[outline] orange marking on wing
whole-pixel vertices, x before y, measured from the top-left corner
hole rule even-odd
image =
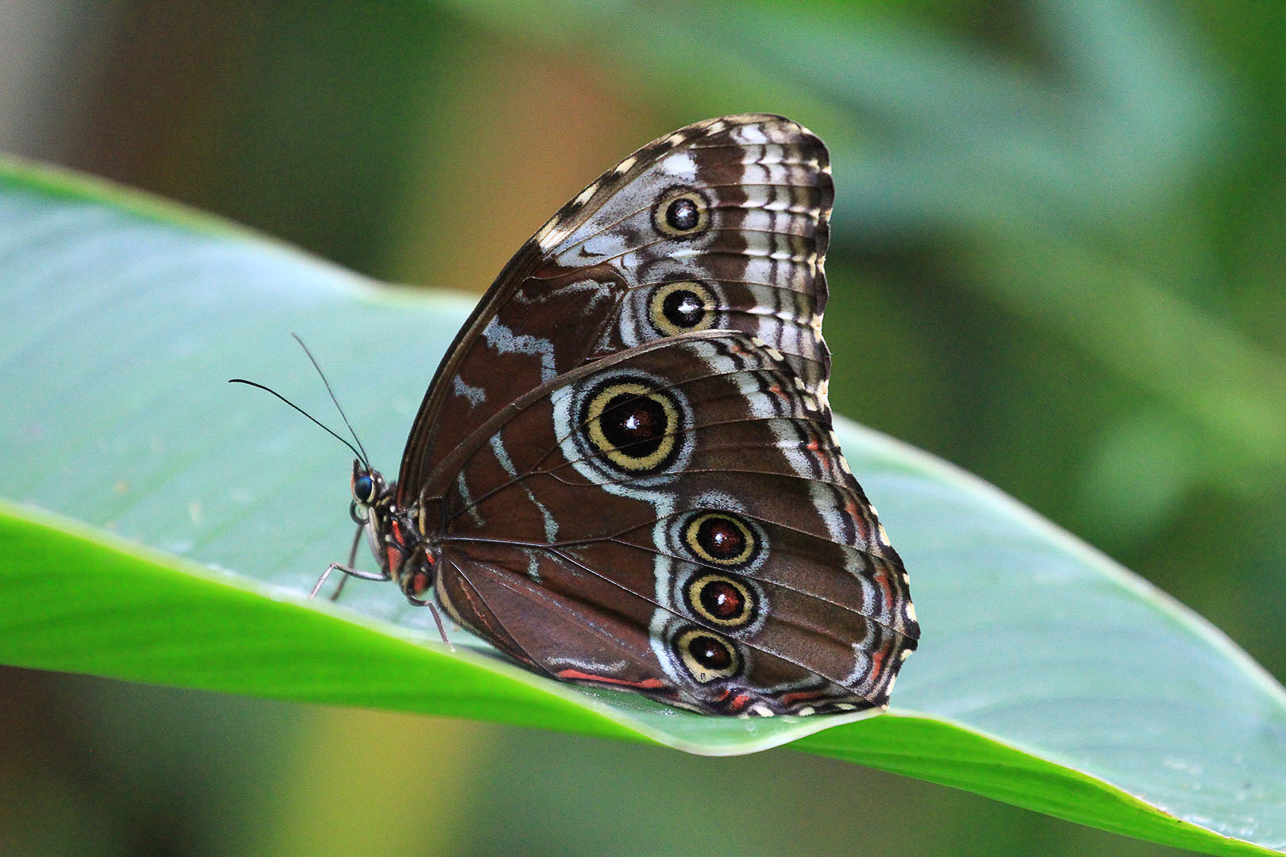
[[[778,699],[784,704],[790,705],[796,702],[819,699],[823,698],[827,695],[825,690],[819,690],[817,691],[803,691],[784,694]]]
[[[555,674],[559,677],[568,680],[575,680],[590,681],[644,689],[653,689],[663,687],[664,683],[660,679],[652,678],[637,682],[596,675],[573,669],[566,669]]]
[[[869,543],[869,528],[860,508],[854,498],[850,496],[845,501],[844,505],[845,511],[854,522],[857,531],[862,540]]]
[[[882,569],[873,575],[873,579],[880,585],[884,593],[885,601],[886,605],[891,605],[893,601],[893,594],[891,590],[891,586],[886,572]]]
[[[887,654],[887,649],[882,649],[874,653],[872,657],[873,665],[871,672],[871,682],[877,681],[882,670],[883,663]]]

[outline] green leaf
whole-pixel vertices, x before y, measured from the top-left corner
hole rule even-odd
[[[839,424],[845,451],[910,567],[925,637],[904,671],[891,714],[866,718],[719,719],[687,714],[626,694],[576,689],[518,670],[460,634],[455,652],[446,652],[425,616],[387,586],[351,584],[339,605],[305,598],[319,571],[349,551],[348,453],[269,396],[225,382],[236,375],[269,384],[328,422],[337,423],[319,380],[288,334],[295,330],[313,347],[374,460],[395,471],[404,436],[432,370],[472,303],[468,298],[392,290],[202,216],[82,179],[12,162],[0,169],[0,436],[12,454],[0,488],[0,663],[266,696],[467,717],[654,742],[705,755],[744,753],[784,744],[958,787],[1105,829],[1218,854],[1266,853],[1286,840],[1286,692],[1222,634],[1163,594],[983,483],[936,459],[848,423]]]

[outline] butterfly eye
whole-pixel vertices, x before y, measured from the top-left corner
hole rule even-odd
[[[691,628],[675,636],[673,644],[674,650],[687,670],[697,682],[704,684],[720,679],[735,676],[741,669],[741,658],[731,643],[705,630]]]
[[[367,474],[362,474],[354,477],[352,485],[352,489],[354,498],[360,504],[369,506],[373,504],[375,500],[376,488],[375,482],[371,475]]]
[[[728,576],[709,574],[697,578],[688,584],[685,590],[685,600],[694,614],[716,625],[729,628],[741,628],[753,623],[758,613],[759,601],[755,593],[745,584]]]
[[[658,231],[669,238],[685,238],[704,232],[710,224],[710,205],[707,199],[698,191],[688,188],[674,188],[663,193],[653,208],[653,222]]]
[[[684,545],[702,562],[730,568],[745,568],[753,563],[762,550],[762,544],[755,531],[748,523],[733,515],[713,512],[698,514],[691,518],[683,528],[682,532]]]
[[[604,385],[587,397],[582,422],[583,428],[594,450],[604,455],[611,463],[624,470],[633,473],[659,471],[673,462],[677,454],[676,434],[680,429],[680,409],[669,394],[635,381],[616,381]]]
[[[705,284],[695,281],[680,281],[665,284],[657,288],[650,297],[648,311],[650,320],[654,328],[664,336],[675,336],[687,331],[704,330],[713,327],[716,319],[715,307],[717,303],[714,294]]]

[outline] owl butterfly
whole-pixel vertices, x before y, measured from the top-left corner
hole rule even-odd
[[[634,691],[667,704],[710,714],[814,714],[882,706],[919,635],[905,569],[840,451],[827,399],[830,355],[820,333],[827,292],[823,268],[833,191],[826,148],[799,124],[771,115],[736,115],[700,122],[669,134],[628,156],[564,206],[507,264],[446,352],[414,422],[396,483],[388,485],[363,457],[353,464],[353,512],[379,564],[378,573],[331,566],[353,576],[394,581],[414,604],[439,604],[446,615],[534,672],[564,681]]]

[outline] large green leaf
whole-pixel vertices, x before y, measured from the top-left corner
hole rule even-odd
[[[261,695],[478,718],[662,743],[705,755],[749,752],[795,740],[797,747],[955,786],[1098,827],[1214,853],[1261,853],[1286,843],[1286,692],[1223,635],[1174,601],[990,487],[936,459],[848,423],[839,425],[844,447],[910,567],[925,638],[906,668],[889,716],[735,721],[685,714],[622,693],[590,692],[542,680],[501,661],[461,635],[455,653],[445,651],[428,622],[389,586],[351,584],[340,606],[304,598],[319,570],[349,549],[347,452],[268,396],[224,383],[233,374],[269,383],[325,418],[331,413],[321,385],[288,335],[295,330],[313,346],[375,461],[395,471],[403,438],[431,371],[469,308],[469,299],[388,289],[232,227],[84,180],[11,162],[0,171],[0,436],[11,453],[0,484],[0,663]]]

